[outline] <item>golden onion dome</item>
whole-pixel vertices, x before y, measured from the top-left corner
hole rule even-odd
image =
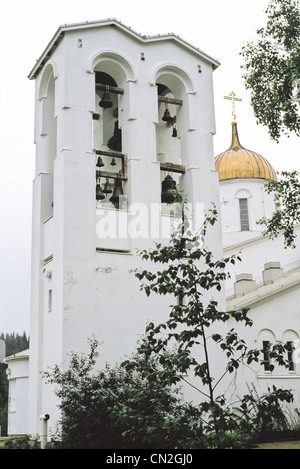
[[[277,180],[276,173],[273,168],[267,160],[256,152],[245,149],[240,143],[238,134],[236,121],[232,121],[232,142],[229,149],[215,157],[215,168],[219,173],[219,180],[222,181],[232,179],[250,178],[270,180]]]

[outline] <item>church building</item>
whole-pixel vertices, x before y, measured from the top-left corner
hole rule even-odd
[[[243,381],[239,381],[238,388],[241,395],[247,392],[247,385],[252,382],[258,392],[265,392],[273,386],[290,389],[295,393],[295,409],[300,410],[300,366],[299,362],[300,330],[300,226],[294,227],[297,235],[295,249],[289,248],[285,249],[283,234],[272,240],[262,234],[265,228],[257,222],[264,217],[269,218],[278,209],[271,194],[265,190],[265,185],[268,180],[277,181],[277,173],[270,163],[262,156],[256,152],[245,148],[240,143],[234,106],[235,94],[231,93],[233,104],[232,135],[230,148],[215,157],[215,167],[219,174],[223,248],[224,256],[238,255],[242,260],[230,268],[230,277],[226,282],[227,312],[249,307],[249,316],[253,321],[253,326],[246,329],[229,321],[228,328],[233,327],[246,342],[249,348],[265,348],[270,343],[282,342],[290,344],[290,350],[285,358],[289,360],[289,369],[275,365],[271,372],[270,364],[252,366],[243,372]],[[294,412],[295,418],[299,420],[298,413]]]
[[[273,198],[264,191],[265,180],[276,179],[275,171],[265,158],[242,147],[239,140],[235,115],[232,124],[232,143],[229,149],[215,158],[213,147],[215,128],[213,73],[219,62],[173,33],[155,36],[143,36],[115,19],[101,21],[64,25],[58,29],[29,74],[29,79],[35,82],[35,124],[36,170],[33,186],[32,266],[30,349],[7,358],[9,386],[9,411],[8,434],[42,435],[44,430],[42,415],[49,415],[48,429],[53,432],[60,416],[53,388],[43,382],[42,373],[55,364],[67,365],[69,353],[88,351],[88,338],[95,335],[101,343],[97,365],[100,369],[107,362],[113,364],[132,354],[148,320],[159,323],[169,313],[170,297],[146,296],[130,270],[146,267],[137,250],[152,248],[154,242],[168,242],[174,221],[170,203],[176,188],[183,194],[192,208],[190,217],[193,224],[215,203],[221,219],[208,234],[207,242],[216,259],[241,252],[242,261],[231,267],[231,277],[217,298],[220,310],[248,307],[255,324],[246,339],[252,346],[259,347],[261,343],[280,340],[297,341],[300,335],[299,316],[300,257],[296,251],[284,250],[281,238],[270,242],[255,221],[276,211]],[[260,367],[245,372],[244,377],[264,389],[271,384],[294,387],[299,399],[300,379],[299,365],[292,356],[290,370],[270,372]],[[216,353],[213,366],[222,367],[224,358]]]

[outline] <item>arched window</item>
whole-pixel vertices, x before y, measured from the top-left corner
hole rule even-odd
[[[288,368],[289,372],[296,372],[296,364],[294,358],[294,353],[296,344],[299,343],[299,336],[296,331],[292,330],[287,330],[283,333],[282,342],[286,344],[287,348],[287,355],[286,357],[288,361]]]
[[[122,143],[121,130],[119,127],[118,115],[119,109],[119,95],[116,93],[117,85],[116,81],[111,76],[104,72],[96,71],[95,74],[95,107],[97,116],[94,116],[94,129],[93,136],[94,140],[93,145],[98,150],[102,149],[108,151],[110,150],[120,152],[122,151]]]
[[[269,373],[273,371],[274,366],[271,362],[269,355],[269,349],[271,344],[275,342],[275,337],[272,331],[268,329],[264,329],[259,332],[258,339],[259,348],[261,348],[263,353],[263,366],[265,373]]]
[[[125,74],[121,67],[112,60],[106,59],[101,61],[96,65],[94,70],[95,76],[95,112],[93,115],[93,149],[95,153],[96,177],[96,196],[97,204],[117,209],[124,208],[126,200],[125,195],[125,186],[127,178],[127,171],[126,157],[123,152],[122,126],[120,112],[124,91],[119,85],[125,82]]]
[[[249,231],[249,220],[248,203],[248,199],[246,198],[240,198],[239,201],[240,219],[241,231]]]
[[[249,204],[250,206],[250,200],[252,196],[250,192],[248,190],[244,189],[239,189],[235,195],[235,198],[238,202],[239,220],[240,226],[240,230],[243,231],[249,231],[250,229],[250,210]]]
[[[159,120],[157,126],[156,138],[157,140],[157,159],[159,162],[166,163],[181,164],[181,154],[180,135],[177,129],[177,107],[174,103],[176,99],[173,93],[166,85],[157,82],[158,94],[158,110]]]
[[[167,205],[175,201],[180,201],[184,190],[184,180],[183,176],[185,172],[182,143],[182,137],[187,131],[188,116],[186,98],[187,90],[187,86],[191,87],[191,83],[182,71],[173,67],[165,66],[156,73],[156,81],[158,100],[158,121],[156,125],[156,146],[157,160],[160,164],[161,188],[161,200],[164,205],[163,211],[167,214],[168,210]],[[173,196],[174,192],[176,195],[175,199]],[[188,85],[184,82],[187,81]]]
[[[165,84],[157,83],[158,95],[158,113],[159,119],[156,130],[157,158],[161,165],[161,202],[169,204],[180,199],[180,194],[178,190],[180,182],[180,172],[174,171],[174,168],[181,165],[181,147],[180,136],[177,130],[177,113],[178,101],[170,89]],[[175,196],[176,191],[177,195]]]
[[[48,64],[45,69],[41,81],[39,99],[41,103],[41,112],[42,116],[41,121],[41,149],[39,157],[39,171],[48,175],[45,181],[45,188],[43,202],[43,215],[45,220],[53,214],[54,204],[54,161],[57,155],[57,121],[55,113],[55,72],[51,64]]]

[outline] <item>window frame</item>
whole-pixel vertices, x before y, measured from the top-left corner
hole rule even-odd
[[[268,349],[271,343],[269,340],[264,340],[262,341],[263,347],[262,346],[263,352],[263,362],[264,372],[267,373],[272,373],[271,366],[271,362],[269,357],[267,353],[267,349]]]
[[[53,292],[51,287],[48,291],[48,312],[51,312],[52,311],[53,301]]]
[[[238,199],[239,201],[239,205],[240,223],[240,227],[241,231],[250,231],[249,212],[249,207],[248,198],[243,197]],[[242,210],[245,210],[246,212],[246,223],[244,222],[243,217]],[[242,206],[242,202],[245,202],[245,206],[243,208]]]
[[[291,373],[295,373],[296,371],[295,363],[293,360],[294,345],[293,341],[287,341],[287,359],[289,364],[288,369],[289,372]]]

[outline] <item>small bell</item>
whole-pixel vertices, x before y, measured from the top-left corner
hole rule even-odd
[[[100,184],[99,182],[96,186],[96,201],[105,199],[105,195],[104,195]]]
[[[103,191],[105,194],[112,193],[111,184],[110,186],[109,179],[107,178]]]
[[[111,165],[111,166],[115,166],[116,165],[115,158],[112,158]]]
[[[113,102],[111,100],[110,96],[108,92],[108,88],[107,86],[107,90],[103,93],[101,101],[99,102],[99,106],[105,109],[109,108],[113,106]]]
[[[173,128],[172,137],[176,138],[177,136],[177,130],[175,126],[173,126]]]
[[[172,118],[169,111],[167,107],[166,108],[164,114],[162,118],[163,121],[168,122],[172,121]]]
[[[104,165],[102,158],[99,156],[97,160],[96,166],[99,167],[103,167]]]
[[[110,198],[110,202],[111,202],[116,206],[114,207],[119,208],[120,204],[120,198],[123,194],[122,186],[122,182],[120,179],[116,179],[115,181],[115,185],[112,197]]]
[[[174,202],[175,200],[176,183],[174,179],[169,175],[167,175],[165,179],[162,181],[162,185],[161,202],[169,204]]]

